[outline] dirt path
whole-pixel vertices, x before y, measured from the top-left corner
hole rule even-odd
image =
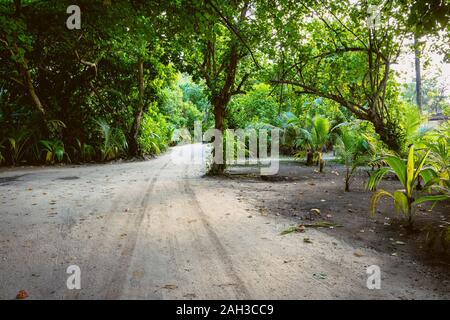
[[[450,294],[434,276],[427,277],[425,267],[374,250],[358,248],[321,230],[308,230],[306,234],[280,236],[280,232],[292,224],[292,220],[284,216],[264,215],[249,201],[239,198],[238,190],[222,179],[203,178],[202,166],[176,163],[172,161],[171,154],[168,153],[152,161],[67,167],[12,169],[0,172],[0,299],[12,299],[22,289],[27,291],[31,298],[56,299],[280,299],[288,298],[327,299],[339,298],[348,299],[387,298],[391,299],[449,298]],[[369,291],[366,286],[366,267],[374,264],[379,265],[382,273],[382,289]],[[78,265],[81,269],[81,290],[68,290],[66,268],[71,265]],[[412,272],[421,273],[420,285],[406,275]],[[304,242],[305,236],[314,239],[313,243]]]

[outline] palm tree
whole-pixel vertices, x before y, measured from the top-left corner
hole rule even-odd
[[[430,149],[430,163],[439,173],[439,177],[441,180],[441,184],[450,189],[450,123],[445,124],[436,132],[430,136],[430,139],[425,142],[426,146]]]
[[[328,119],[320,116],[316,116],[312,119],[308,118],[307,121],[307,125],[303,128],[299,128],[299,134],[300,136],[296,143],[298,147],[299,146],[303,146],[307,148],[307,157],[306,164],[311,165],[315,162],[319,167],[321,172],[323,172],[323,167],[325,163],[322,157],[322,153],[329,139],[330,131],[330,123]]]
[[[408,218],[409,226],[412,227],[412,218],[416,206],[421,203],[431,201],[437,201],[449,199],[449,195],[442,194],[436,195],[419,195],[415,188],[420,176],[424,182],[423,190],[430,190],[436,183],[437,172],[431,167],[424,167],[425,162],[430,153],[429,149],[416,164],[413,144],[409,149],[408,159],[405,161],[397,156],[386,156],[385,161],[389,167],[380,169],[369,178],[368,187],[370,190],[374,190],[376,185],[379,183],[384,175],[389,172],[395,174],[398,178],[404,189],[399,189],[391,193],[381,189],[375,192],[371,198],[371,206],[372,214],[374,214],[379,200],[383,197],[389,197],[393,199],[396,210],[405,214]]]
[[[346,166],[345,185],[345,190],[346,192],[350,191],[350,182],[357,168],[367,163],[372,158],[375,153],[374,147],[370,144],[369,139],[363,135],[347,127],[341,127],[340,132],[337,136],[335,145],[336,153],[339,159]]]
[[[100,147],[101,153],[101,157],[102,161],[105,161],[113,159],[117,157],[125,151],[128,147],[127,142],[122,130],[118,128],[114,128],[109,125],[104,119],[96,119],[95,121],[101,134],[103,139],[103,143]]]

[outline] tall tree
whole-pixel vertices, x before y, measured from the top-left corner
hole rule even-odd
[[[250,18],[255,8],[251,1],[225,1],[210,0],[206,1],[186,1],[180,9],[184,12],[180,21],[183,26],[183,41],[186,45],[183,51],[182,61],[186,67],[196,78],[203,78],[208,89],[215,120],[215,129],[219,130],[222,134],[226,128],[227,106],[232,96],[237,94],[244,93],[243,88],[257,64],[254,49],[256,30],[251,28],[253,22]],[[212,164],[211,173],[220,174],[224,171],[226,164],[224,159],[220,163],[216,161]],[[217,136],[214,142],[214,149],[217,153],[223,146]]]
[[[389,85],[392,78],[391,66],[399,55],[406,32],[399,4],[389,1],[378,7],[372,7],[364,0],[358,2],[318,0],[309,3],[299,2],[296,9],[292,8],[293,4],[289,2],[290,10],[303,10],[308,17],[298,22],[296,27],[291,30],[291,37],[295,34],[295,40],[286,41],[283,46],[289,50],[290,64],[281,79],[274,79],[273,83],[285,83],[299,88],[297,94],[310,94],[320,96],[335,101],[349,110],[357,117],[371,122],[382,140],[393,150],[400,150],[402,134],[398,119],[392,107],[396,97]]]
[[[407,24],[412,31],[414,41],[413,46],[415,66],[416,98],[416,104],[422,112],[423,106],[423,96],[421,70],[421,58],[423,47],[421,40],[424,36],[439,37],[446,37],[448,43],[449,37],[449,33],[440,35],[440,30],[444,30],[449,27],[450,13],[450,7],[448,2],[439,0],[415,0],[411,1],[406,1],[406,7],[409,12],[407,20]]]

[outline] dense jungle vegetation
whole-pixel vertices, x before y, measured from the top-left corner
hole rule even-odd
[[[75,1],[81,11],[81,29],[69,30],[65,23],[71,14],[65,11],[74,1],[2,0],[0,4],[0,163],[7,165],[101,161],[146,155],[157,155],[174,143],[173,132],[181,127],[193,131],[194,121],[201,121],[203,129],[264,128],[277,127],[282,129],[281,151],[323,167],[322,152],[333,150],[348,168],[348,182],[356,167],[370,163],[389,153],[405,159],[413,142],[419,154],[430,148],[433,162],[443,179],[448,179],[449,121],[435,129],[426,124],[430,114],[448,115],[450,111],[448,92],[440,76],[422,78],[420,73],[427,65],[426,54],[430,52],[449,58],[449,7],[447,2],[402,0],[388,1],[339,1],[323,0],[301,1],[279,0],[241,1],[197,0],[157,1]],[[415,53],[415,78],[406,84],[399,82],[395,68],[400,56],[406,53]],[[217,165],[211,170],[221,173],[225,165]]]

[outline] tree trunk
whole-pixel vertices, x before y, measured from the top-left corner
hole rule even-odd
[[[20,16],[21,12],[22,4],[21,5],[21,0],[14,0],[15,8],[15,14],[16,16]]]
[[[422,101],[422,94],[421,73],[421,52],[420,48],[419,37],[417,33],[415,33],[414,36],[414,47],[415,61],[416,89],[416,103],[421,113],[423,108]]]
[[[38,110],[44,115],[45,115],[45,110],[41,102],[39,97],[36,92],[33,84],[33,80],[30,72],[25,65],[22,67],[22,73],[25,83],[25,85],[31,97],[33,102]]]
[[[322,173],[323,173],[324,165],[325,167],[325,162],[322,158],[322,154],[320,154],[319,157],[319,172]]]
[[[223,135],[220,137],[215,137],[213,145],[214,147],[214,155],[219,148],[223,148],[223,143],[219,140],[223,139],[224,130],[225,110],[226,104],[221,97],[213,101],[215,124],[215,129],[220,131]],[[209,173],[214,175],[218,175],[223,174],[226,167],[225,155],[220,163],[216,163],[216,161],[213,162]]]
[[[314,152],[312,150],[308,150],[307,153],[306,161],[306,165],[310,166],[313,165],[313,160]]]
[[[379,135],[381,141],[383,141],[387,145],[390,150],[397,151],[401,149],[402,142],[401,137],[398,133],[393,126],[386,125],[382,118],[375,113],[371,113],[368,118],[370,122],[374,125],[375,132]]]
[[[408,204],[408,228],[411,232],[413,228],[412,214],[413,216],[412,204],[410,201]]]
[[[144,72],[143,59],[139,57],[138,66],[138,72],[139,94],[139,98],[137,107],[135,111],[134,119],[130,134],[129,145],[129,151],[131,156],[137,156],[141,155],[137,141],[143,113],[144,95]]]
[[[350,191],[349,187],[350,183],[350,176],[351,176],[349,168],[347,166],[346,170],[345,185],[345,192],[349,192]]]

